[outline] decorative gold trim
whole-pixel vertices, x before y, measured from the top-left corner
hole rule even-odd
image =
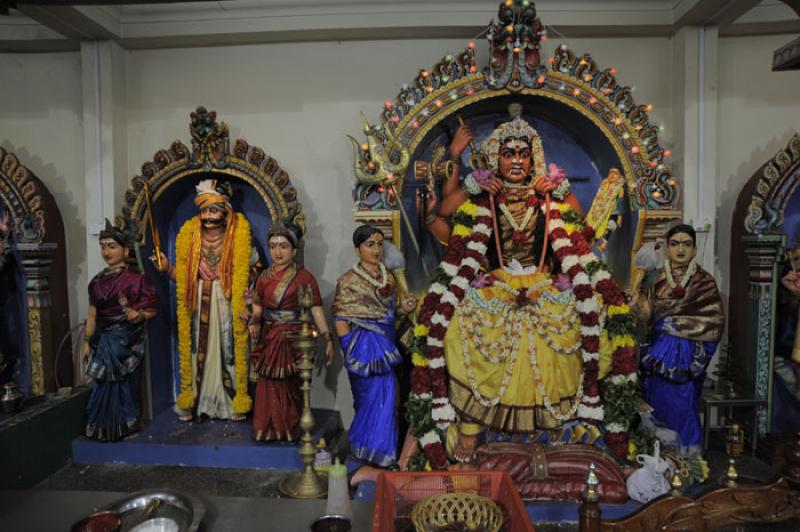
[[[749,234],[761,234],[774,232],[783,221],[783,212],[794,191],[800,184],[800,179],[796,178],[794,182],[787,185],[787,180],[797,175],[800,167],[800,135],[795,133],[786,146],[756,172],[758,179],[755,190],[747,209],[747,214],[744,221],[745,229]]]
[[[298,200],[296,189],[292,186],[289,175],[269,156],[259,146],[252,146],[243,139],[235,140],[232,150],[227,138],[228,130],[224,122],[216,125],[216,114],[212,112],[214,129],[204,136],[196,131],[192,132],[193,150],[178,141],[173,142],[170,148],[157,151],[152,160],[143,164],[141,174],[131,178],[131,186],[125,195],[126,205],[123,209],[123,215],[139,224],[140,244],[144,243],[148,220],[145,210],[144,181],[148,181],[155,201],[168,189],[182,179],[192,176],[206,176],[211,172],[238,178],[253,187],[265,203],[273,221],[289,221],[299,226],[305,232],[305,218]],[[199,108],[195,114],[206,112],[204,108]]]
[[[6,151],[0,146],[0,199],[9,212],[11,220],[11,228],[17,236],[17,242],[41,243],[45,235],[45,219],[41,194],[38,186],[34,180],[34,175],[28,168],[21,164],[15,154]]]

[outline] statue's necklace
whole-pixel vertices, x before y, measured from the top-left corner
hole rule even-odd
[[[376,280],[359,262],[354,265],[353,270],[360,276],[366,280],[377,289],[381,289],[387,284],[388,276],[385,265],[381,262],[379,263],[379,267],[381,275],[381,281]]]
[[[513,242],[518,245],[522,245],[526,240],[525,231],[529,225],[539,201],[532,188],[528,190],[528,195],[526,199],[527,208],[521,222],[517,223],[507,205],[507,199],[504,194],[500,194],[497,198],[498,207],[513,229],[512,238]]]
[[[685,294],[685,289],[690,279],[696,273],[697,265],[695,258],[692,258],[682,278],[680,283],[676,283],[672,274],[672,267],[669,259],[665,260],[664,269],[667,282],[670,287],[673,297],[682,298]]]

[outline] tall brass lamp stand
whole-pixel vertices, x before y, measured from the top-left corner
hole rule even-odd
[[[279,482],[279,491],[284,495],[292,498],[307,499],[320,498],[327,495],[327,474],[315,472],[313,465],[316,452],[312,442],[312,434],[314,426],[314,419],[311,412],[310,401],[312,372],[316,350],[316,336],[311,325],[312,321],[310,310],[312,303],[312,297],[310,287],[301,287],[298,295],[301,308],[300,319],[302,326],[293,336],[293,344],[302,354],[300,361],[297,365],[302,382],[302,388],[304,400],[303,409],[300,421],[300,427],[303,432],[299,453],[304,464],[304,471],[290,473]]]

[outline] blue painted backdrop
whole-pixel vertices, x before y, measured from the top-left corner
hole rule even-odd
[[[613,147],[597,126],[578,112],[556,101],[541,97],[503,97],[493,100],[480,102],[462,110],[461,115],[474,132],[476,144],[479,148],[498,125],[509,120],[508,103],[519,102],[523,103],[523,116],[540,134],[547,164],[554,163],[565,169],[574,192],[584,210],[588,211],[597,188],[612,166],[622,169]],[[422,260],[412,246],[406,224],[402,227],[407,276],[412,289],[419,289],[427,286],[421,262],[425,261],[430,273],[442,258],[442,248],[427,231],[417,211],[415,198],[417,191],[425,186],[424,182],[415,181],[412,167],[407,174],[402,199],[422,251]],[[622,284],[627,283],[635,227],[636,215],[630,211],[629,202],[625,202],[622,228],[611,235],[607,252],[607,259],[613,273]],[[448,147],[458,126],[456,118],[451,116],[430,132],[413,158],[430,161],[434,146],[438,144]],[[462,180],[469,171],[467,159],[471,150],[467,149],[462,159]]]

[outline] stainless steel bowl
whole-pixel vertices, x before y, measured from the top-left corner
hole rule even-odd
[[[161,489],[138,492],[130,495],[111,505],[107,509],[122,515],[122,531],[134,530],[146,530],[137,527],[153,521],[158,521],[153,526],[161,524],[166,527],[171,525],[170,521],[177,525],[178,529],[172,528],[164,528],[164,530],[177,530],[181,532],[194,532],[198,530],[206,511],[205,506],[197,497],[173,490]],[[162,529],[154,528],[153,531]]]

